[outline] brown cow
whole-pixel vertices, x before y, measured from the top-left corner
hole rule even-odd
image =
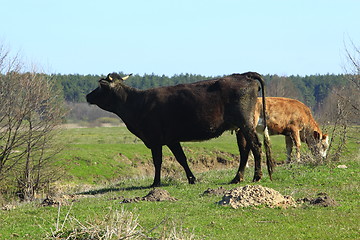
[[[301,102],[293,99],[278,97],[266,97],[266,111],[267,115],[266,122],[268,129],[270,135],[276,135],[280,134],[285,136],[287,152],[287,162],[291,162],[291,152],[294,145],[296,148],[296,160],[300,162],[300,150],[301,142],[305,142],[308,146],[312,153],[316,156],[326,157],[327,150],[329,145],[328,142],[328,135],[323,133],[314,119],[309,108]],[[258,123],[258,127],[262,125],[263,116],[262,111],[262,99],[258,97],[255,115],[255,123]],[[261,132],[262,128],[257,128],[258,132]]]
[[[188,165],[186,157],[179,142],[188,141],[201,141],[220,136],[224,131],[239,128],[237,136],[238,143],[246,141],[255,158],[255,171],[253,180],[258,181],[262,178],[261,165],[261,144],[256,133],[256,127],[253,120],[259,88],[259,81],[264,95],[264,81],[258,73],[250,72],[242,74],[235,74],[215,79],[188,84],[182,84],[174,86],[156,88],[145,90],[135,89],[124,84],[124,78],[115,73],[109,75],[105,78],[99,80],[99,87],[94,90],[86,96],[88,103],[95,104],[104,110],[112,112],[118,115],[133,134],[140,138],[151,151],[155,168],[155,176],[152,186],[159,186],[162,160],[162,145],[168,146],[177,160],[185,170],[189,183],[193,184],[196,180]],[[264,140],[270,179],[273,165],[268,144]],[[244,172],[238,172],[232,182],[239,182],[242,178]],[[241,160],[239,169],[244,169]]]

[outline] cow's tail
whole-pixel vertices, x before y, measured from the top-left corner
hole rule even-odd
[[[262,105],[264,129],[263,131],[264,137],[264,143],[266,158],[266,160],[269,176],[272,181],[272,174],[274,170],[275,165],[274,161],[272,157],[271,149],[271,145],[270,138],[267,125],[266,109],[265,90],[265,83],[261,75],[257,74],[256,73],[255,79],[256,79],[260,82],[262,93]]]

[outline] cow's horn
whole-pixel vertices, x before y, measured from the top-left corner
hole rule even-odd
[[[122,80],[127,80],[131,75],[132,77],[132,73],[122,78]]]
[[[113,81],[113,79],[109,74],[108,79],[111,81]]]

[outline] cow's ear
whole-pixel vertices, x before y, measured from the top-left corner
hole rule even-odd
[[[316,131],[314,131],[314,137],[316,140],[320,140],[320,133]]]
[[[100,87],[109,86],[109,85],[110,81],[109,83],[108,79],[100,79],[99,82]]]

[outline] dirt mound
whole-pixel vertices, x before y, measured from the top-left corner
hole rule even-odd
[[[78,201],[83,198],[96,197],[92,195],[71,194],[69,195],[63,195],[51,196],[47,196],[40,204],[40,206],[46,207],[50,206],[55,207],[60,206],[58,205],[65,206],[69,205],[73,202],[74,202]]]
[[[299,204],[307,203],[311,205],[322,206],[324,207],[339,206],[339,205],[336,200],[335,200],[328,196],[327,195],[326,193],[318,193],[316,198],[308,198],[298,199],[296,202]]]
[[[60,202],[53,199],[49,197],[46,198],[42,201],[40,205],[43,206],[57,206],[61,203]]]
[[[138,197],[127,199],[123,199],[121,203],[130,203],[144,201],[177,201],[177,199],[171,196],[168,191],[161,189],[158,188],[151,190],[146,196],[142,197]]]
[[[217,188],[219,189],[214,189],[208,188],[208,189],[204,191],[203,195],[222,195],[226,193],[228,191],[222,187]]]
[[[16,205],[12,204],[8,203],[10,204],[3,205],[1,208],[1,210],[8,211],[16,209]]]
[[[178,199],[171,197],[171,196],[168,191],[156,188],[156,189],[151,190],[146,196],[141,199],[144,201],[175,201]]]
[[[223,205],[229,205],[234,208],[254,206],[260,206],[260,205],[272,208],[277,207],[287,208],[290,207],[296,207],[296,203],[291,196],[284,196],[279,193],[273,189],[265,187],[258,185],[245,185],[247,186],[235,188],[225,193],[221,201],[218,202],[218,204]]]

